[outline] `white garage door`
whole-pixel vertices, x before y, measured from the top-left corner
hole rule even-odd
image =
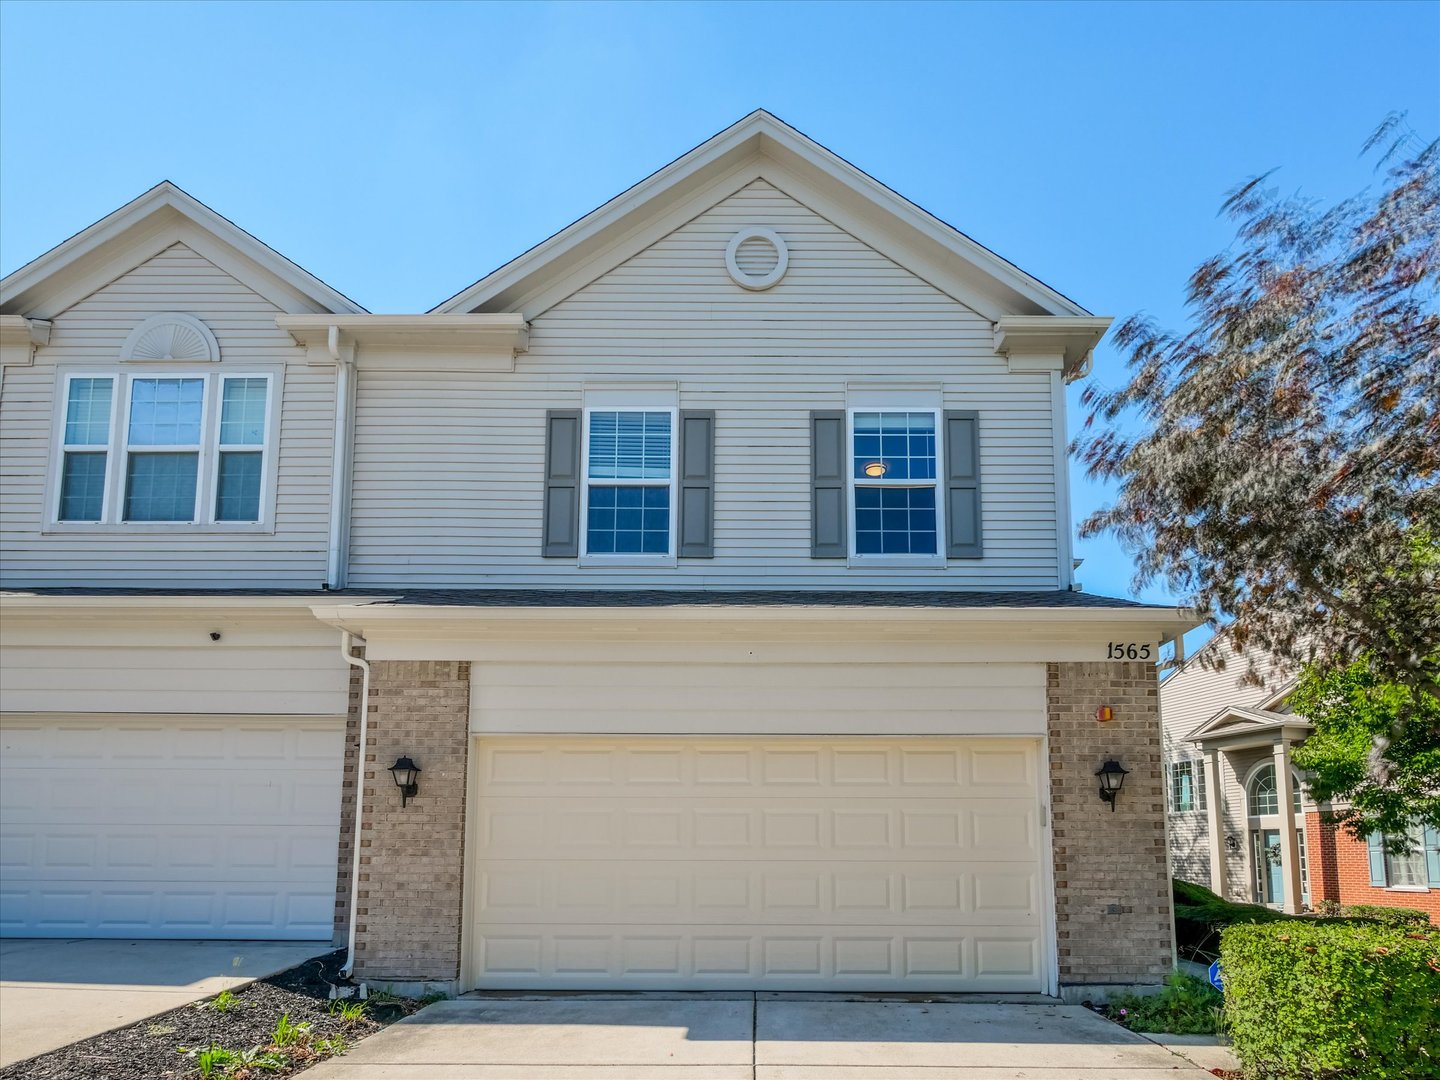
[[[1040,991],[1047,965],[1038,740],[939,739],[744,739],[551,736],[476,739],[476,856],[470,938],[472,982],[486,988],[713,989],[749,987],[798,990]]]
[[[334,905],[344,721],[327,719],[141,718],[118,720],[65,719],[0,723],[0,932],[10,936],[330,939]]]

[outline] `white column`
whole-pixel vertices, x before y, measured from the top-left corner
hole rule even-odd
[[[1207,748],[1204,759],[1209,845],[1211,890],[1223,898],[1228,899],[1228,887],[1223,822],[1223,790],[1218,751]]]
[[[1280,824],[1283,897],[1283,911],[1294,914],[1301,911],[1302,891],[1297,830],[1293,806],[1294,792],[1294,779],[1291,771],[1288,742],[1282,739],[1275,744],[1273,753]]]

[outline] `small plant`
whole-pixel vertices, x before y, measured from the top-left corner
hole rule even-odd
[[[281,1016],[272,1035],[272,1044],[277,1047],[285,1047],[297,1044],[307,1040],[311,1029],[311,1024],[307,1022],[295,1023],[291,1022],[287,1013]]]
[[[328,1037],[315,1040],[311,1045],[311,1049],[319,1056],[324,1057],[344,1054],[349,1048],[348,1042],[343,1034],[337,1032]]]
[[[417,1003],[419,1007],[425,1007],[447,999],[447,995],[442,993],[430,993],[419,998]]]
[[[207,1078],[217,1075],[223,1075],[240,1062],[243,1053],[227,1049],[213,1041],[207,1048],[178,1048],[178,1052],[187,1057],[194,1059],[201,1077]]]
[[[177,1030],[174,1025],[159,1023],[152,1023],[147,1026],[147,1035],[154,1037],[160,1037],[173,1034]]]
[[[1194,976],[1177,972],[1169,977],[1163,990],[1153,995],[1120,995],[1112,999],[1106,1008],[1106,1015],[1135,1031],[1183,1034],[1218,1034],[1224,1031],[1223,996],[1205,981]]]
[[[240,997],[229,990],[223,990],[217,995],[211,999],[197,1003],[195,1007],[202,1010],[208,1009],[222,1013],[227,1012],[238,1007],[241,1003]]]
[[[355,1001],[337,1000],[332,1002],[329,1010],[331,1014],[337,1016],[345,1025],[352,1025],[365,1018],[367,1005],[366,1001]]]

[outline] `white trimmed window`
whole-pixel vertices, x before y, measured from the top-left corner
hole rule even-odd
[[[916,557],[935,559],[945,550],[939,511],[939,410],[888,408],[884,409],[850,409],[849,479],[852,514],[851,552],[857,557]]]
[[[59,524],[80,523],[117,525],[192,524],[235,525],[265,522],[273,423],[274,378],[269,374],[234,374],[178,372],[164,371],[66,375],[62,397],[61,432],[53,520]]]
[[[674,554],[676,500],[675,437],[677,417],[675,409],[637,408],[594,408],[585,411],[582,507],[584,555],[604,557],[673,558]]]
[[[1203,763],[1192,760],[1171,762],[1168,771],[1168,808],[1171,813],[1186,813],[1207,809]]]

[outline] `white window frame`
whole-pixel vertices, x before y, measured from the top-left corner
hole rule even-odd
[[[581,456],[580,541],[580,561],[582,565],[627,566],[652,566],[677,565],[678,493],[678,438],[679,408],[672,405],[617,404],[586,405],[583,409]],[[590,553],[588,547],[588,520],[590,489],[593,484],[605,487],[663,487],[669,489],[668,544],[666,553]],[[597,413],[667,413],[670,417],[669,458],[669,479],[609,478],[590,478],[590,428],[592,414]]]
[[[847,481],[848,539],[849,561],[855,565],[944,566],[947,561],[946,550],[945,517],[943,409],[927,403],[905,404],[898,401],[882,404],[848,406],[846,412],[846,435],[844,465]],[[909,479],[866,478],[862,480],[854,476],[855,448],[855,418],[857,413],[882,413],[887,412],[930,413],[935,419],[935,458],[936,476],[930,481],[917,483]],[[858,553],[856,487],[918,488],[932,485],[935,493],[936,533],[936,550],[935,554]]]
[[[1208,793],[1205,786],[1205,774],[1202,760],[1189,758],[1170,761],[1166,771],[1167,808],[1171,814],[1188,814],[1205,812],[1208,808]],[[1189,766],[1192,780],[1193,804],[1189,809],[1180,809],[1175,798],[1175,778],[1181,766]]]
[[[220,371],[150,366],[126,369],[78,369],[62,372],[53,423],[55,432],[46,532],[116,531],[133,533],[186,531],[233,532],[273,532],[273,509],[277,472],[276,451],[280,423],[276,411],[281,373],[273,370]],[[218,488],[220,407],[223,399],[223,382],[236,379],[264,379],[266,383],[266,412],[262,443],[231,446],[230,451],[260,452],[262,456],[258,518],[253,521],[221,521],[216,518],[215,500]],[[107,461],[100,521],[67,521],[60,518],[64,455],[79,450],[99,451],[102,447],[80,447],[64,442],[71,381],[75,379],[112,379],[112,397],[109,444],[104,447]],[[204,381],[199,445],[184,446],[131,446],[129,439],[129,419],[135,379],[199,379]],[[196,503],[189,521],[125,521],[125,490],[130,456],[138,453],[197,453]]]
[[[63,376],[60,386],[56,441],[58,445],[53,464],[54,489],[50,521],[70,526],[92,526],[102,524],[108,520],[111,508],[111,479],[116,448],[121,390],[119,373],[104,371],[76,371],[67,373]],[[103,451],[106,456],[105,474],[102,483],[102,505],[99,521],[61,520],[60,514],[63,492],[64,463],[68,453],[93,453]],[[67,442],[68,412],[71,383],[77,379],[92,380],[108,380],[111,384],[111,404],[107,440],[104,445],[88,444],[71,444]]]
[[[1396,884],[1392,872],[1392,857],[1388,836],[1382,837],[1382,860],[1387,891],[1410,893],[1427,893],[1431,891],[1428,878],[1425,849],[1425,837],[1423,826],[1408,835],[1413,850],[1407,858],[1419,857],[1419,884]]]

